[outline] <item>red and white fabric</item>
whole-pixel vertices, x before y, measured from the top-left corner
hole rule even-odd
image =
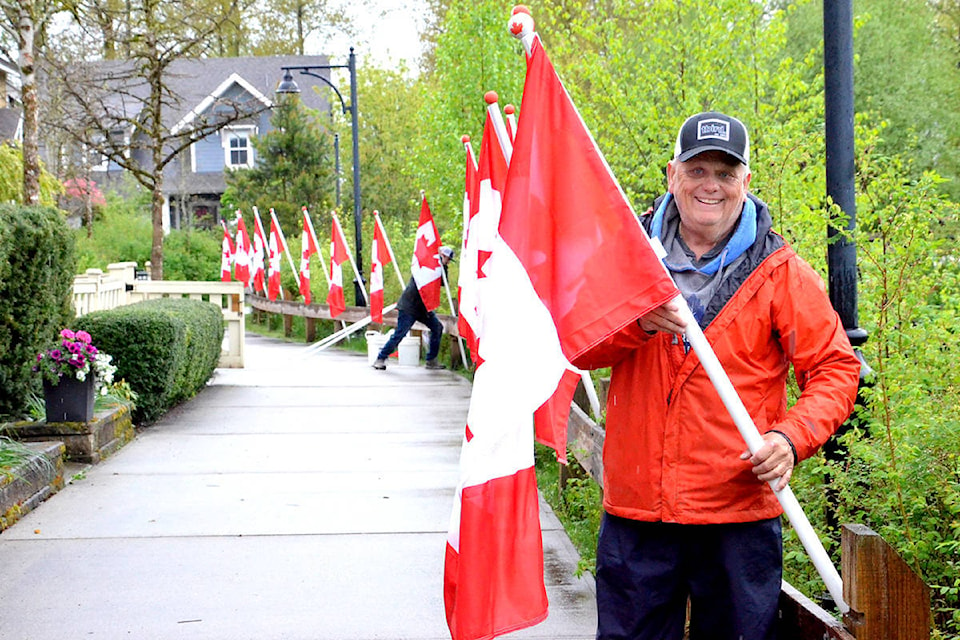
[[[470,249],[470,223],[479,210],[479,180],[477,163],[468,137],[463,138],[466,154],[465,183],[465,192],[463,206],[463,235],[458,283],[458,333],[465,340],[473,358],[476,359],[476,334],[474,327],[479,321],[477,315],[476,292],[477,269],[476,264],[476,252]]]
[[[424,195],[422,202],[418,228],[416,234],[414,251],[412,261],[412,273],[427,311],[431,311],[439,307],[441,298],[442,278],[442,267],[439,256],[439,250],[441,246],[440,237],[427,201]]]
[[[383,324],[384,290],[384,266],[392,261],[388,246],[386,241],[385,232],[382,228],[379,216],[375,216],[374,236],[371,251],[370,303],[371,321],[377,323]]]
[[[267,277],[265,264],[266,248],[267,244],[264,230],[260,218],[254,208],[254,231],[252,256],[251,258],[252,284],[254,291],[262,293],[266,291],[266,281]]]
[[[222,249],[221,258],[221,282],[228,282],[232,281],[231,266],[233,259],[234,248],[233,243],[226,226],[225,222],[221,219],[221,224],[223,231]]]
[[[301,236],[301,256],[299,272],[299,290],[304,299],[306,304],[310,305],[312,298],[311,292],[310,271],[310,257],[319,252],[311,231],[312,225],[309,219],[306,209],[302,210],[303,222],[303,228]]]
[[[251,277],[250,266],[252,250],[250,239],[242,215],[238,209],[237,214],[237,227],[234,257],[234,275],[236,280],[242,282],[245,287],[249,287]]]
[[[461,457],[461,476],[452,516],[445,563],[445,599],[447,619],[454,640],[487,639],[539,623],[547,614],[533,447],[535,413],[538,436],[564,453],[566,419],[579,373],[569,364],[599,342],[677,294],[672,283],[540,45],[535,40],[529,59],[519,122],[496,239],[480,280],[482,306],[478,349],[483,360],[476,370]]]
[[[271,225],[268,249],[268,265],[269,271],[267,287],[267,291],[268,299],[272,301],[276,300],[281,288],[281,253],[283,250],[280,232],[278,226],[275,216],[271,216]]]
[[[346,308],[343,284],[343,264],[349,261],[350,257],[342,230],[335,214],[334,213],[331,229],[330,266],[329,279],[330,283],[326,301],[330,310],[331,317],[338,317]]]

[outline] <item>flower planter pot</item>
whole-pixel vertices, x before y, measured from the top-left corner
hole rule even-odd
[[[93,376],[89,376],[82,382],[72,378],[61,378],[58,385],[54,385],[44,379],[43,385],[46,411],[46,422],[88,422],[93,418],[94,410],[95,381]]]

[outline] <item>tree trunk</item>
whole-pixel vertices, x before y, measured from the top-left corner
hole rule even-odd
[[[38,147],[38,100],[35,79],[34,54],[34,0],[19,0],[19,61],[22,77],[22,98],[24,114],[23,145],[23,202],[31,206],[40,202],[40,165]]]
[[[164,239],[163,214],[164,197],[162,191],[163,179],[162,172],[157,173],[152,193],[152,237],[151,260],[151,280],[163,280],[163,243]]]

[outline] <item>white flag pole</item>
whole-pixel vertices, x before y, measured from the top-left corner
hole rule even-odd
[[[517,128],[517,122],[515,112],[515,107],[511,104],[507,104],[504,108],[504,113],[506,117],[506,122],[511,141],[514,140]]]
[[[498,96],[495,91],[487,91],[484,97],[488,105],[487,110],[492,122],[494,129],[503,151],[508,167],[512,157],[513,146],[509,132],[508,132],[497,102]]]
[[[315,343],[305,348],[306,354],[311,354],[325,349],[348,337],[372,322],[372,317],[369,315],[358,321],[345,327]],[[397,304],[395,303],[384,308],[383,312],[387,313],[396,308]]]
[[[347,255],[358,283],[362,283],[363,280],[353,259],[353,258],[348,250]],[[331,213],[334,223],[336,226],[341,238],[346,245],[346,238],[335,211]],[[365,287],[361,286],[359,289],[362,291],[365,303],[369,307],[369,297]]]
[[[755,453],[763,444],[763,439],[694,317],[682,295],[675,297],[687,326],[685,336],[700,360],[751,453]],[[789,486],[782,490],[774,492],[840,612],[845,614],[850,608],[843,599],[842,580]],[[539,37],[534,30],[533,20],[528,11],[517,7],[509,20],[509,29],[523,44],[528,56],[531,54],[534,40]],[[662,259],[665,254],[663,247],[647,238]],[[773,489],[778,480],[770,482]]]
[[[330,285],[329,266],[326,262],[311,219],[307,207],[303,205],[302,212],[308,229],[304,229],[304,233],[308,231],[317,249],[318,259],[321,265],[325,280],[329,289]]]
[[[273,208],[271,208],[270,212],[272,223],[276,226],[281,244],[282,248],[288,259],[292,272],[296,276],[299,272],[293,260],[289,250],[287,242]]]
[[[449,305],[454,318],[458,318],[458,313],[453,304],[447,273],[445,268],[441,268],[441,273],[448,300]],[[466,367],[467,361],[463,338],[458,334],[458,344],[461,357],[461,361]]]
[[[391,263],[394,265],[394,269],[402,292],[405,286],[405,281],[404,281],[387,234],[380,218],[379,211],[374,210],[375,223],[379,228],[387,248]]]

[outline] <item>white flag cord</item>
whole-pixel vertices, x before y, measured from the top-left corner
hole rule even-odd
[[[441,273],[448,300],[449,305],[454,318],[458,320],[458,310],[454,307],[447,275],[445,268],[441,265]],[[461,361],[466,367],[467,361],[463,338],[458,334],[458,343],[461,357]]]
[[[379,216],[379,212],[375,210],[374,214],[375,220],[375,224],[378,225],[387,248],[391,263],[392,263],[402,292],[405,287],[405,281],[404,281],[385,229]]]
[[[346,254],[351,265],[356,278],[356,282],[360,284],[359,289],[362,293],[366,305],[369,306],[369,297],[367,293],[366,288],[363,284],[363,280],[353,259],[348,249]],[[340,235],[340,239],[343,240],[346,248],[346,238],[337,216],[335,212],[332,212],[332,217],[334,222]]]
[[[308,210],[304,207],[302,210],[306,224],[304,231],[309,233],[317,249],[318,259],[322,267],[322,269],[328,289],[329,289],[331,283],[329,273],[329,265],[325,260],[322,249],[315,232]]]
[[[693,315],[682,295],[678,295],[674,300],[679,306],[686,325],[685,335],[726,407],[751,453],[755,453],[765,444],[762,437]],[[783,490],[776,490],[778,478],[769,482],[783,509],[841,613],[849,612],[849,607],[843,599],[842,580],[788,484]]]

